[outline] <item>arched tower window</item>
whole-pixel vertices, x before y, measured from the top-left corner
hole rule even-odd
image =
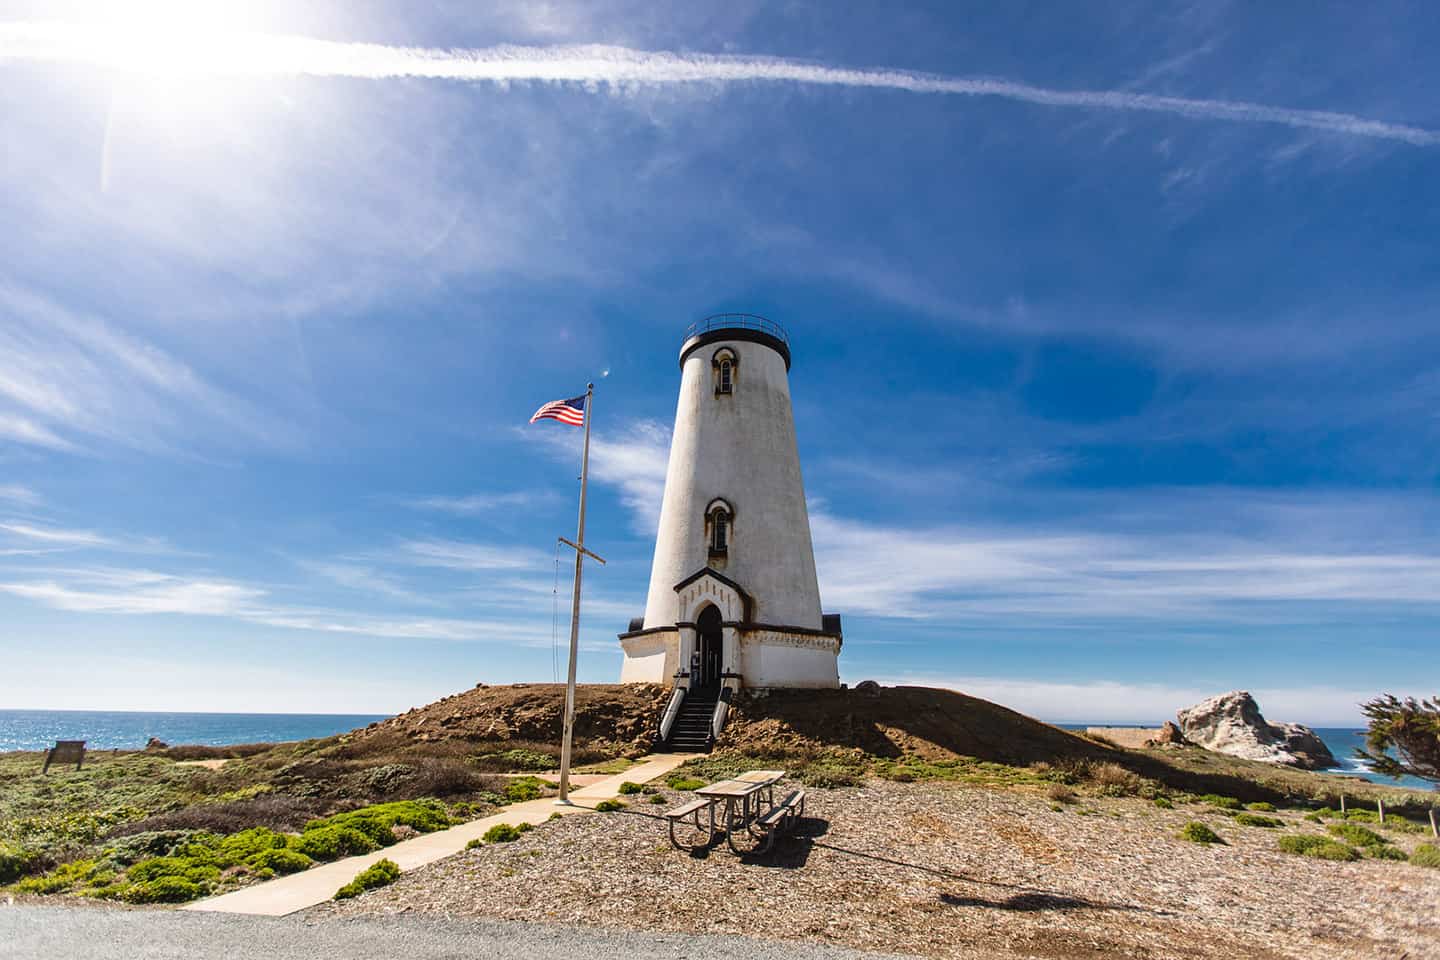
[[[727,502],[721,499],[715,499],[706,509],[706,528],[709,544],[709,555],[713,558],[727,556],[730,544],[733,538],[733,510]]]
[[[733,394],[738,372],[738,358],[733,350],[726,346],[716,351],[712,358],[712,364],[716,396]]]

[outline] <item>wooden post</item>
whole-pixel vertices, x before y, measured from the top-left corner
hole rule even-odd
[[[1342,818],[1345,816],[1346,810],[1346,803],[1345,794],[1342,792],[1340,795],[1340,810]]]
[[[1385,812],[1383,798],[1377,798],[1377,806],[1379,819],[1379,823],[1383,825],[1385,821]]]
[[[1440,839],[1440,828],[1437,828],[1437,822],[1435,809],[1433,806],[1429,811],[1429,818],[1432,830],[1432,836]]]

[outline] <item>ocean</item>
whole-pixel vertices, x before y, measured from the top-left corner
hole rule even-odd
[[[58,739],[86,740],[88,749],[142,749],[153,736],[171,745],[195,744],[216,746],[257,742],[277,742],[326,737],[367,725],[385,716],[325,714],[269,714],[0,710],[0,751],[48,749]]]
[[[379,715],[305,714],[270,714],[0,710],[0,751],[48,749],[56,739],[84,739],[89,749],[140,749],[154,736],[171,745],[196,744],[218,746],[243,743],[290,741],[324,737],[352,730],[386,717]],[[1355,749],[1364,745],[1364,733],[1356,728],[1314,728],[1342,765],[1333,772],[1363,777],[1375,782],[1426,790],[1432,785],[1413,777],[1394,779],[1376,774],[1354,757]],[[1057,724],[1071,730],[1108,724]]]

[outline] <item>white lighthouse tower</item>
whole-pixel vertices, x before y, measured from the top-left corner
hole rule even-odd
[[[680,352],[681,384],[645,614],[619,637],[624,654],[622,682],[674,683],[678,694],[666,716],[676,714],[681,700],[720,700],[716,733],[730,694],[743,687],[837,687],[841,618],[822,614],[788,384],[791,355],[787,334],[779,324],[749,314],[722,314],[705,319],[688,330]]]

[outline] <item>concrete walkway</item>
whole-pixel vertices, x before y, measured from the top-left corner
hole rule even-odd
[[[354,878],[360,871],[383,858],[391,859],[405,872],[457,853],[496,824],[540,823],[556,811],[564,815],[591,813],[596,803],[619,796],[620,785],[627,781],[643,784],[664,775],[695,755],[686,753],[649,756],[628,770],[571,792],[574,807],[556,806],[552,797],[508,805],[503,812],[444,830],[422,835],[367,854],[342,859],[205,900],[185,905],[182,910],[282,916],[328,901],[338,889]]]

